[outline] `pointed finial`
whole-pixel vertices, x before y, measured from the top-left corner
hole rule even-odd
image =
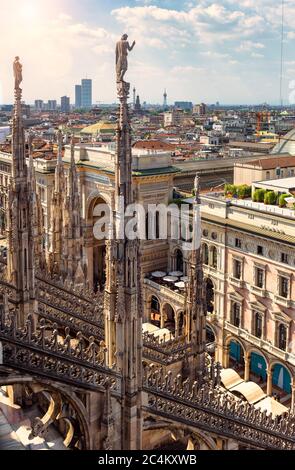
[[[23,79],[22,76],[22,64],[18,61],[21,59],[17,56],[16,55],[15,60],[13,66],[14,75],[15,81],[15,90],[20,90],[20,85]]]
[[[71,139],[71,164],[74,165],[75,165],[75,157],[74,159],[75,153],[75,141],[74,134],[72,134]]]
[[[29,154],[30,158],[33,152],[33,146],[34,134],[31,130],[28,135],[28,144]]]
[[[58,154],[57,158],[58,164],[62,163],[62,154],[63,140],[63,136],[61,130],[58,130],[57,136],[58,146]]]

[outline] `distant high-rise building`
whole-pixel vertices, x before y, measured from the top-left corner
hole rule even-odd
[[[61,97],[61,112],[64,113],[69,113],[70,111],[70,98],[66,96],[62,96],[64,97]]]
[[[43,108],[43,100],[35,100],[35,109],[39,111],[41,111]]]
[[[92,106],[92,80],[90,79],[83,79],[81,83],[82,83],[81,88],[81,104],[82,108],[91,108]]]
[[[178,102],[179,101],[175,102],[175,108],[187,111],[191,111],[193,108],[193,103],[191,102],[180,101]]]
[[[48,100],[48,105],[47,107],[49,111],[56,111],[57,107],[57,101],[55,100]]]
[[[82,106],[82,85],[76,85],[75,88],[75,108],[81,108]]]

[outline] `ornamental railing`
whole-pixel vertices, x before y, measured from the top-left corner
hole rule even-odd
[[[143,402],[145,411],[158,416],[193,427],[209,431],[261,449],[283,449],[290,450],[295,449],[295,416],[288,413],[281,416],[268,415],[266,411],[263,412],[252,405],[239,399],[229,392],[224,391],[220,386],[220,365],[212,366],[209,376],[193,382],[189,380],[183,382],[181,376],[173,377],[171,372],[165,373],[163,369],[152,366],[144,368],[143,390],[147,393]]]
[[[102,341],[99,345],[93,336],[86,338],[81,331],[74,335],[70,335],[71,329],[58,323],[48,324],[44,318],[39,318],[35,321],[33,315],[29,315],[24,327],[18,327],[16,321],[18,311],[5,313],[3,308],[0,314],[0,339],[3,349],[3,365],[32,374],[44,376],[60,381],[74,384],[88,389],[103,390],[106,382],[110,378],[113,392],[120,392],[121,376],[115,371],[115,365],[111,368],[106,366],[107,349]]]

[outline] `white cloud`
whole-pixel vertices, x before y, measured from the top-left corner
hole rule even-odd
[[[264,55],[259,53],[253,52],[251,53],[251,57],[256,58],[263,58],[264,56]]]
[[[265,47],[265,45],[259,42],[254,42],[250,40],[246,40],[245,42],[244,40],[236,50],[239,51],[249,51],[257,49],[264,49]]]

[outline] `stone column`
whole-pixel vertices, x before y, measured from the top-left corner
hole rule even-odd
[[[175,338],[178,338],[179,334],[179,315],[176,315],[175,313]]]
[[[229,345],[225,345],[223,349],[223,359],[222,364],[224,368],[228,368],[229,366],[229,353],[230,347]]]
[[[161,321],[160,326],[162,328],[164,328],[165,322],[165,313],[163,308],[161,304],[160,309],[160,323]]]
[[[244,359],[245,366],[244,377],[245,382],[247,382],[249,381],[250,373],[250,357],[248,353],[246,353]]]
[[[268,367],[267,370],[267,389],[266,393],[268,396],[272,396],[272,382],[273,372],[272,368]]]

